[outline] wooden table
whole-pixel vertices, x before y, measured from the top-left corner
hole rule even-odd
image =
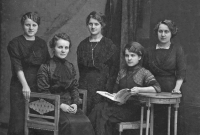
[[[142,102],[146,103],[147,108],[147,112],[146,129],[146,135],[148,135],[149,129],[149,121],[150,123],[150,135],[153,135],[154,117],[154,104],[169,104],[168,111],[168,135],[170,135],[170,128],[171,110],[171,105],[174,105],[175,110],[174,125],[174,135],[177,135],[177,125],[178,111],[180,100],[180,98],[183,96],[180,94],[175,94],[164,92],[160,92],[162,93],[138,93],[140,102]],[[143,112],[141,112],[141,119],[140,134],[142,134],[143,126]],[[151,111],[150,109],[151,107]],[[151,121],[150,120],[151,117]],[[151,113],[151,116],[150,115]]]

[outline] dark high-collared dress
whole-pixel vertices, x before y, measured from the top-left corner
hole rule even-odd
[[[114,86],[117,75],[119,65],[118,52],[116,47],[111,40],[105,37],[104,37],[98,42],[90,42],[89,37],[85,39],[79,44],[77,51],[77,60],[79,71],[80,78],[79,79],[79,88],[88,90],[87,114],[89,114],[94,106],[98,103],[102,101],[102,97],[97,94],[96,95],[96,91],[105,91],[112,92],[113,86]]]
[[[76,74],[74,66],[70,62],[66,61],[68,60],[60,59],[54,56],[50,61],[45,64],[41,65],[41,66],[38,72],[37,77],[38,90],[41,92],[50,93],[60,95],[61,100],[61,104],[65,104],[69,105],[74,104],[79,104],[79,100],[78,85],[77,79],[75,79]],[[80,108],[78,108],[77,112],[74,114],[70,114],[72,113],[65,112],[61,109],[60,108],[59,129],[59,135],[94,135],[93,127],[92,126],[87,116],[82,112]]]
[[[170,49],[165,49],[159,48],[161,49],[156,49],[156,45],[152,46],[149,48],[147,50],[146,56],[144,61],[144,66],[153,73],[156,79],[160,85],[161,87],[161,91],[164,92],[171,92],[175,88],[176,82],[179,79],[183,79],[185,82],[186,68],[186,64],[185,59],[184,52],[181,46],[176,44],[172,43],[169,48]],[[155,105],[155,131],[155,135],[166,135],[167,133],[167,109],[168,105]],[[173,132],[173,126],[170,127],[172,128],[171,132]],[[172,116],[173,118],[173,114],[172,112]]]
[[[117,105],[115,102],[107,100],[107,102],[103,102],[96,105],[89,116],[89,117],[94,128],[95,132],[96,135],[110,135],[114,134],[114,128],[112,127],[115,127],[117,123],[125,121],[125,122],[130,121],[135,121],[140,119],[140,105],[138,101],[137,103],[137,97],[135,97],[136,99],[134,100],[127,100],[126,104],[121,105]],[[155,79],[153,75],[147,70],[138,65],[137,66],[129,68],[121,69],[118,75],[116,82],[116,84],[113,91],[116,93],[120,90],[125,88],[129,88],[130,89],[134,87],[146,87],[150,86],[154,87],[157,92],[161,92],[160,87],[158,83]]]
[[[10,84],[10,118],[9,122],[8,135],[23,135],[24,133],[24,128],[25,106],[25,99],[22,92],[22,85],[19,80],[17,76],[17,72],[21,70],[24,72],[25,78],[31,90],[32,91],[36,92],[37,90],[36,75],[40,65],[46,62],[46,60],[50,58],[48,50],[48,48],[45,41],[38,37],[37,38],[36,36],[34,41],[30,41],[26,40],[24,36],[22,35],[15,38],[11,41],[9,43],[7,49],[10,56],[12,73],[12,76]]]
[[[175,87],[177,78],[178,79],[185,79],[186,70],[186,66],[184,52],[181,46],[180,45],[172,44],[171,44],[169,49],[156,49],[156,46],[153,46],[147,49],[146,57],[144,66],[153,73],[155,77],[161,86],[162,93],[163,92],[172,92],[172,91]]]

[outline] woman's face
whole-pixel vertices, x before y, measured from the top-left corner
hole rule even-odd
[[[102,26],[99,22],[100,21],[95,20],[97,19],[90,18],[88,25],[88,28],[91,34],[92,35],[96,35],[101,34]]]
[[[56,43],[54,50],[54,55],[61,59],[62,59],[66,58],[69,52],[69,48],[70,44],[69,41],[63,39],[59,39]]]
[[[127,65],[130,66],[134,66],[138,64],[140,59],[141,59],[141,55],[140,57],[138,54],[131,52],[127,49],[125,51],[125,60]]]
[[[171,36],[172,36],[171,32],[168,27],[168,26],[164,24],[160,24],[159,29],[158,27],[158,31],[157,35],[158,33],[158,38],[160,42],[161,43],[165,44],[170,42]]]
[[[34,37],[38,30],[38,24],[32,20],[28,18],[24,21],[23,27],[22,25],[24,31],[24,35],[28,37]]]

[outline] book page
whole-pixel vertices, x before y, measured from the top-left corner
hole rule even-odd
[[[114,93],[112,94],[105,91],[98,91],[95,93],[97,93],[114,101],[122,103],[125,103],[131,95],[130,90],[128,89],[123,89],[121,90],[116,93]]]
[[[112,100],[115,101],[115,94],[116,96],[115,92],[114,94],[109,93],[105,91],[99,91],[95,92],[97,93]]]

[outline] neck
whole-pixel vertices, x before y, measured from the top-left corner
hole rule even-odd
[[[57,57],[55,54],[53,58],[55,61],[63,62],[62,63],[66,61],[66,60],[67,59],[63,58],[64,59]]]
[[[97,42],[99,42],[103,36],[102,34],[99,34],[95,35],[91,35],[90,37],[90,41]]]
[[[23,36],[24,36],[26,40],[30,40],[31,41],[35,40],[35,36],[30,37],[24,34]]]
[[[171,42],[170,41],[166,43],[160,43],[162,42],[158,43],[158,47],[159,46],[165,47],[170,46]]]
[[[131,66],[127,66],[127,70],[130,71],[136,70],[140,68],[141,67],[138,63],[137,65]]]

